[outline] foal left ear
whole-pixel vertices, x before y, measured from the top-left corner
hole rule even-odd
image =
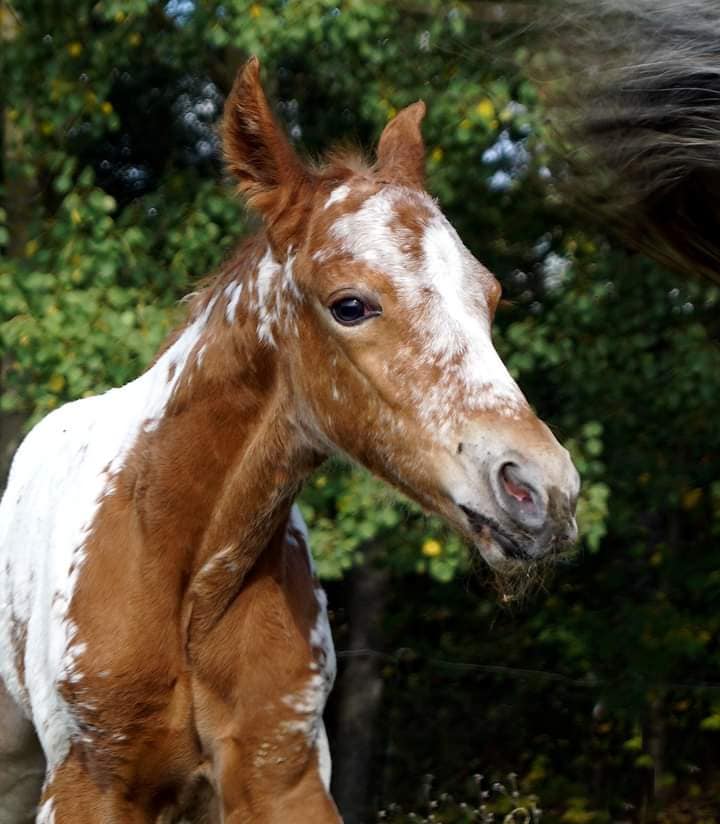
[[[426,111],[426,107],[424,101],[417,101],[399,112],[386,126],[380,138],[377,153],[377,170],[380,174],[393,182],[415,188],[423,188],[425,175],[425,148],[420,127]]]
[[[275,212],[285,207],[309,175],[274,117],[260,81],[258,59],[252,56],[239,71],[225,105],[222,131],[224,155],[229,169],[237,179],[239,189],[246,197],[250,205],[272,221]]]

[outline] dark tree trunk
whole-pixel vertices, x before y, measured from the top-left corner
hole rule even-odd
[[[376,749],[376,726],[383,693],[382,658],[376,655],[360,654],[347,656],[337,686],[335,721],[333,732],[333,794],[346,824],[360,824],[368,820],[374,753]],[[358,652],[381,648],[382,636],[382,620],[387,599],[389,576],[388,572],[373,565],[370,551],[368,562],[353,572],[350,581],[348,604],[348,615],[350,628],[349,649]]]

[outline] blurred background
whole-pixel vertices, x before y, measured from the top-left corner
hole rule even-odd
[[[562,201],[563,164],[544,105],[543,69],[552,58],[534,43],[528,23],[543,3],[336,0],[3,0],[0,5],[2,75],[0,95],[0,488],[18,437],[32,422],[65,401],[104,390],[137,376],[184,311],[177,300],[218,265],[245,231],[249,220],[223,173],[216,128],[235,71],[251,53],[260,56],[267,88],[295,144],[310,157],[347,138],[371,150],[385,122],[401,107],[421,97],[427,102],[428,186],[475,255],[500,277],[507,300],[496,321],[496,344],[538,412],[570,447],[583,476],[580,554],[522,603],[498,593],[456,536],[356,468],[330,462],[308,484],[301,501],[331,605],[340,672],[327,715],[334,760],[334,791],[347,823],[428,821],[667,822],[720,821],[720,475],[720,371],[718,290],[680,280],[639,256],[631,256]]]

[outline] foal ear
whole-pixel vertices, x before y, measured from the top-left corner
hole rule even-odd
[[[225,105],[222,131],[224,156],[229,169],[237,180],[239,189],[247,198],[249,204],[269,218],[275,207],[281,207],[287,202],[288,194],[281,195],[281,189],[291,195],[307,177],[307,172],[274,117],[260,81],[258,59],[252,56],[239,71]]]
[[[420,127],[426,111],[424,101],[417,101],[399,112],[386,126],[380,138],[377,153],[377,171],[383,176],[394,182],[416,188],[423,188],[425,175],[425,148]]]

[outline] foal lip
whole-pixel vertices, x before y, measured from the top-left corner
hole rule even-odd
[[[494,520],[466,506],[459,504],[459,508],[464,512],[475,534],[482,535],[488,529],[494,540],[500,547],[508,558],[525,561],[532,561],[531,555],[517,543],[515,539],[501,528]]]

